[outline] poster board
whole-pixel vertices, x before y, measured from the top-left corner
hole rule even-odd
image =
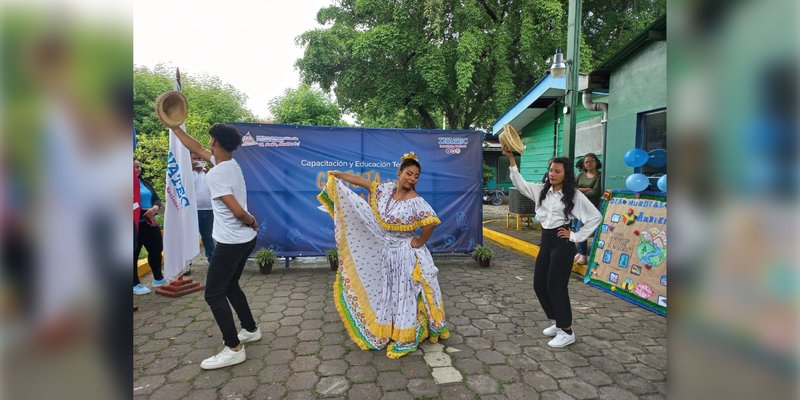
[[[646,192],[638,194],[630,191],[606,191],[601,208],[602,222],[596,233],[584,282],[666,317],[667,301],[667,224],[666,195],[662,193],[654,193]]]

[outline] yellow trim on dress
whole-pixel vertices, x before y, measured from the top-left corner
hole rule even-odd
[[[381,227],[388,231],[412,231],[425,226],[433,224],[442,224],[439,218],[435,216],[422,219],[415,219],[411,224],[394,224],[385,222],[379,211],[377,196],[375,192],[380,183],[374,181],[370,189],[370,203],[373,213]]]
[[[353,342],[357,344],[361,350],[371,350],[372,346],[365,340],[361,336],[356,327],[348,323],[348,315],[345,304],[341,304],[342,288],[340,282],[340,271],[337,271],[335,280],[333,285],[334,297],[334,304],[341,319],[346,331]]]
[[[412,274],[412,279],[416,282],[420,283],[422,287],[424,295],[431,313],[431,319],[434,321],[441,322],[445,321],[445,315],[443,307],[443,304],[436,304],[434,297],[434,290],[422,276],[421,271],[421,266],[418,260]]]

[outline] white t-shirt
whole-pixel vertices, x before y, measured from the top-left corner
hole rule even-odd
[[[226,195],[233,195],[242,208],[247,212],[247,198],[245,181],[239,164],[233,159],[216,164],[215,160],[212,156],[211,162],[216,165],[208,171],[206,179],[212,199],[212,206],[214,217],[214,228],[212,236],[215,241],[226,244],[236,244],[247,243],[256,237],[257,232],[237,219],[220,198]]]
[[[212,210],[211,196],[208,185],[206,181],[207,173],[202,171],[198,172],[193,170],[195,187],[197,210]]]

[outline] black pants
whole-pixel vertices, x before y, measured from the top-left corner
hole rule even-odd
[[[563,328],[571,326],[572,320],[571,308],[568,291],[568,284],[576,249],[575,244],[566,239],[557,237],[557,229],[543,229],[539,253],[535,261],[534,278],[534,290],[541,305],[548,319],[556,320],[556,327]]]
[[[143,245],[148,253],[148,262],[152,271],[154,279],[159,280],[164,279],[161,268],[162,262],[163,240],[159,226],[151,226],[143,220],[139,221],[138,231],[134,256],[134,286],[140,284],[140,282],[137,271],[138,258]]]
[[[245,295],[239,285],[239,280],[249,255],[255,247],[256,240],[255,237],[252,241],[240,244],[231,244],[217,243],[210,261],[205,290],[205,299],[209,306],[223,336],[224,345],[232,348],[239,345],[238,333],[230,307],[234,309],[244,329],[251,331],[255,331],[257,327],[254,320]]]

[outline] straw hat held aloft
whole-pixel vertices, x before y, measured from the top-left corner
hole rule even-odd
[[[175,91],[169,91],[160,95],[156,100],[155,110],[158,118],[165,126],[169,127],[180,126],[185,120],[188,113],[188,107],[186,99],[182,93]]]
[[[506,124],[503,129],[499,136],[499,140],[501,144],[510,149],[518,153],[522,154],[525,149],[520,137],[516,130],[510,125]]]

